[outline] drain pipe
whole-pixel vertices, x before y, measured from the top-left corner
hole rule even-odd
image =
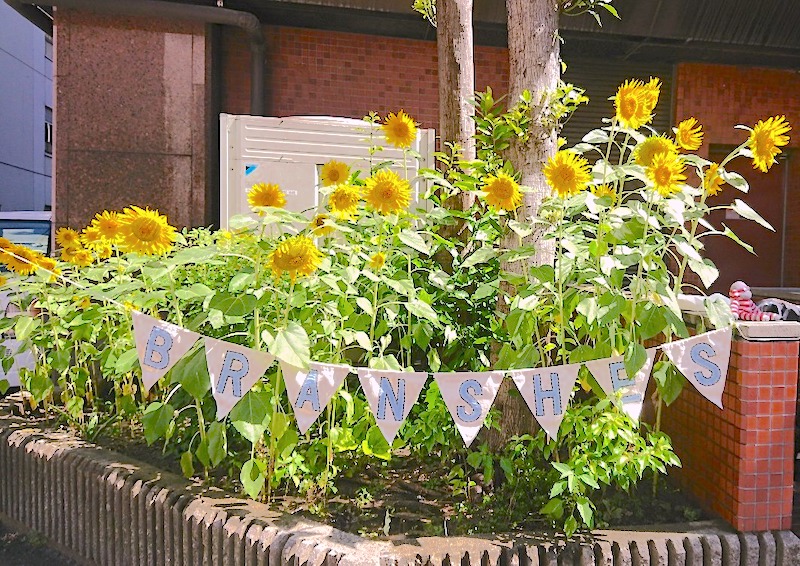
[[[220,7],[195,5],[156,0],[4,0],[8,5],[42,29],[44,15],[36,6],[51,6],[103,14],[129,16],[153,16],[171,19],[193,21],[211,24],[219,24],[237,27],[244,30],[248,35],[251,54],[251,72],[250,111],[252,115],[264,115],[264,80],[265,42],[260,21],[254,14]]]

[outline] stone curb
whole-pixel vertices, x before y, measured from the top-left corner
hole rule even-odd
[[[75,438],[70,433],[45,431],[10,413],[11,400],[0,401],[0,517],[18,527],[37,530],[74,559],[87,565],[146,566],[175,565],[314,566],[661,566],[800,566],[800,540],[790,531],[736,534],[717,523],[698,523],[663,532],[621,531],[596,531],[591,539],[572,541],[542,535],[520,536],[506,542],[478,537],[432,537],[391,542],[371,541],[327,526],[274,512],[265,505],[202,486]]]

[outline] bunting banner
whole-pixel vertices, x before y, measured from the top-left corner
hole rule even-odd
[[[142,382],[146,392],[177,363],[192,347],[202,335],[178,326],[155,318],[134,310],[132,316],[135,342],[142,373]]]
[[[316,420],[325,408],[348,374],[351,370],[350,366],[343,365],[316,363],[310,363],[307,371],[281,361],[280,364],[289,400],[293,408],[300,433],[304,434]]]
[[[654,360],[656,348],[646,349],[646,362],[632,379],[627,376],[625,369],[623,356],[584,362],[585,367],[590,371],[604,391],[620,409],[627,414],[635,421],[639,420],[650,375]]]
[[[224,419],[239,400],[245,395],[272,364],[275,358],[270,354],[205,336],[205,347],[207,364],[211,382],[212,394],[215,400],[217,408],[216,417],[218,421]]]
[[[388,370],[382,370],[361,367],[356,370],[370,408],[375,417],[377,425],[390,446],[413,406],[416,402],[429,376],[426,372],[407,372]]]
[[[569,403],[571,393],[578,376],[581,363],[536,369],[513,370],[508,371],[529,408],[540,425],[551,439],[557,439],[559,429]]]
[[[708,332],[689,338],[661,345],[662,350],[678,369],[694,386],[702,395],[722,410],[722,396],[725,386],[730,355],[732,335],[732,327]]]
[[[469,447],[480,431],[497,394],[504,377],[505,371],[491,371],[487,372],[464,372],[434,373],[434,378],[438,385],[444,401],[467,447]]]

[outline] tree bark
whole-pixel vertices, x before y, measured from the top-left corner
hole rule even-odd
[[[546,161],[557,151],[557,131],[547,118],[549,95],[557,88],[560,72],[558,29],[559,6],[557,0],[506,0],[507,16],[510,79],[508,105],[516,103],[525,89],[532,93],[532,120],[527,141],[514,140],[506,155],[521,176],[520,183],[531,190],[524,194],[522,206],[517,210],[521,220],[537,215],[543,199],[550,193],[543,171]],[[505,379],[501,387],[495,405],[499,412],[501,431],[491,431],[487,439],[492,449],[496,450],[502,447],[512,435],[535,432],[538,427],[520,394],[511,394],[511,380]],[[543,231],[536,231],[523,243],[537,245],[537,253],[531,262],[538,265],[553,264],[555,250],[552,240],[542,241]],[[529,266],[525,261],[500,266],[504,271],[520,273]],[[501,246],[504,250],[519,247],[518,237],[510,232]],[[498,309],[508,310],[501,297]],[[504,283],[503,290],[513,293],[513,289]]]

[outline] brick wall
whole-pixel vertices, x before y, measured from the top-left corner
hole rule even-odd
[[[681,459],[683,468],[669,472],[703,504],[718,514],[736,529],[754,531],[791,528],[792,509],[795,417],[798,373],[798,343],[785,341],[771,342],[750,342],[735,338],[732,347],[730,365],[723,400],[724,410],[718,409],[687,384],[678,400],[664,411],[663,428],[671,437],[676,452]]]

